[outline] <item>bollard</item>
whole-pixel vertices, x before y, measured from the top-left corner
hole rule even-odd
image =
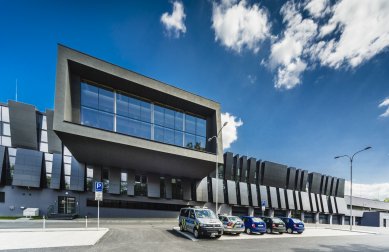
[[[89,217],[85,216],[85,227],[87,230],[88,226],[88,218]]]
[[[45,229],[45,216],[43,214],[43,229]]]

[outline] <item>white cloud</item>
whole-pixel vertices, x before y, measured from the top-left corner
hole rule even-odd
[[[160,19],[166,30],[168,35],[170,36],[171,35],[177,38],[182,34],[186,34],[186,27],[184,23],[186,16],[184,9],[183,3],[178,1],[174,1],[176,2],[173,2],[173,10],[171,14],[170,14],[166,12],[162,14],[161,19]]]
[[[257,4],[249,6],[245,0],[238,1],[230,0],[223,0],[219,3],[215,2],[213,3],[212,26],[215,32],[215,40],[220,42],[222,45],[239,53],[242,49],[246,48],[256,53],[259,51],[261,42],[267,38],[270,34],[270,27],[266,11]]]
[[[225,149],[230,148],[231,144],[237,140],[238,138],[238,130],[237,132],[238,127],[242,126],[244,122],[240,119],[238,119],[234,116],[233,115],[226,112],[227,113],[222,113],[221,116],[222,126],[225,122],[229,122],[228,123],[223,129],[222,133],[223,149]]]
[[[329,5],[329,1],[327,0],[310,0],[306,1],[306,6],[303,8],[308,11],[312,17],[317,18],[323,17],[328,11],[327,6]]]
[[[371,199],[377,199],[382,200],[386,198],[389,198],[389,183],[368,184],[365,184],[353,183],[353,196],[366,198]],[[345,181],[345,194],[348,195],[350,194],[350,185],[349,181]]]
[[[281,9],[281,14],[283,17],[283,21],[286,25],[286,28],[280,38],[275,41],[271,47],[271,53],[269,61],[270,67],[273,69],[277,69],[277,76],[275,80],[275,88],[281,88],[290,89],[301,83],[300,77],[302,72],[306,69],[307,65],[304,58],[305,52],[309,49],[311,40],[317,35],[317,24],[311,19],[303,19],[302,15],[299,11],[299,5],[293,2],[287,2]]]
[[[389,97],[387,98],[381,103],[380,103],[378,107],[380,108],[383,107],[387,107],[385,112],[380,115],[380,117],[389,117]]]
[[[336,69],[342,66],[348,66],[355,67],[368,60],[385,49],[389,44],[389,1],[385,0],[364,1],[348,0],[342,0],[332,7],[331,16],[330,20],[321,29],[321,38],[334,32],[340,32],[339,38],[333,38],[325,44],[319,52],[318,57],[322,65],[328,66]]]

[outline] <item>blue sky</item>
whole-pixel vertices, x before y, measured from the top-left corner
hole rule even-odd
[[[161,1],[95,1],[93,5],[88,1],[0,1],[0,102],[15,98],[15,81],[18,80],[18,100],[35,105],[41,110],[53,107],[57,42],[129,69],[219,102],[224,113],[229,113],[229,126],[224,133],[225,145],[230,144],[229,151],[335,176],[349,178],[348,160],[334,160],[334,155],[349,154],[371,144],[373,149],[359,155],[356,159],[354,169],[354,182],[364,184],[382,184],[381,196],[389,193],[389,150],[389,112],[385,114],[389,104],[389,70],[389,38],[388,17],[389,6],[386,1],[375,0],[367,9],[363,1],[335,1],[318,0],[294,2],[269,0],[257,1]]]

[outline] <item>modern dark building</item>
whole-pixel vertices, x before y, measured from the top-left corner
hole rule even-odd
[[[50,216],[65,215],[96,216],[97,203],[94,199],[94,181],[104,182],[104,199],[101,203],[101,217],[176,217],[180,207],[191,205],[206,206],[215,209],[216,179],[220,180],[218,194],[219,211],[224,213],[260,215],[295,216],[302,218],[307,222],[333,223],[343,224],[348,213],[344,193],[344,179],[334,177],[271,162],[222,151],[222,140],[220,135],[217,150],[215,140],[208,143],[207,139],[215,135],[221,127],[220,105],[213,101],[160,82],[60,45],[58,49],[55,102],[55,109],[41,112],[31,105],[13,101],[0,105],[0,216],[20,216],[24,208],[39,208],[41,214]],[[216,156],[218,152],[220,172],[215,177]],[[262,213],[261,204],[267,209]]]

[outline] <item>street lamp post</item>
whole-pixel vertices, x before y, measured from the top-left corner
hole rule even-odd
[[[216,215],[218,215],[218,176],[219,178],[218,173],[218,140],[219,136],[222,131],[222,129],[229,123],[227,122],[226,121],[220,129],[215,136],[210,137],[208,140],[208,142],[211,142],[213,138],[214,140],[215,138],[216,148],[216,167],[215,172],[216,172],[215,176],[216,180],[216,199],[215,198],[216,206]]]
[[[347,157],[350,161],[350,231],[352,231],[353,220],[352,209],[352,174],[353,160],[355,155],[359,153],[367,150],[373,148],[370,146],[367,147],[354,153],[351,157],[348,155],[344,155],[333,157],[336,159],[344,157]]]

